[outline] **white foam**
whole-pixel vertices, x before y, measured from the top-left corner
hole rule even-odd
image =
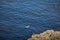
[[[31,25],[27,25],[26,27],[25,25],[25,28],[29,28],[30,26]]]

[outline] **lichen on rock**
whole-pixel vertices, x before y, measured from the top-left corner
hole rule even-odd
[[[30,40],[60,40],[60,31],[48,30],[44,32],[39,34],[33,34],[31,38],[27,39]]]

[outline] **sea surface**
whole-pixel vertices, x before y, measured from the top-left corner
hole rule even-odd
[[[0,40],[26,40],[31,37],[32,34],[38,34],[43,32],[47,30],[59,30],[60,28],[60,0],[0,0]]]

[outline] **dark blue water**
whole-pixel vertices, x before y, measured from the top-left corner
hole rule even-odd
[[[0,40],[27,40],[31,35],[36,33],[40,33],[46,30],[51,30],[49,29],[58,30],[60,27],[60,0],[0,0]],[[29,28],[27,27],[25,26],[29,26]]]

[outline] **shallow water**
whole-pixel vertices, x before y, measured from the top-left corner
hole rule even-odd
[[[39,1],[35,0],[0,0],[0,40],[27,40],[31,35],[36,33],[40,33],[46,30],[53,29],[54,30],[58,30],[58,29],[60,26],[60,0],[37,0]],[[28,26],[30,27],[25,27]]]

